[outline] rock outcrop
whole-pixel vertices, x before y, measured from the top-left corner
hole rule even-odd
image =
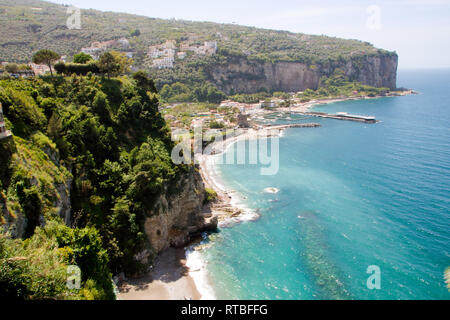
[[[226,64],[216,65],[208,70],[208,76],[220,89],[227,93],[255,93],[263,90],[272,91],[299,92],[308,89],[316,90],[319,86],[321,76],[330,76],[337,68],[342,69],[350,80],[358,81],[364,84],[379,87],[386,87],[392,89],[396,89],[398,57],[395,53],[380,53],[369,55],[356,55],[347,61],[343,60],[323,65],[317,65],[309,66],[305,64],[297,62],[278,62],[274,63],[252,60],[242,57],[237,57],[229,58]]]
[[[162,194],[156,203],[154,211],[147,217],[144,225],[146,234],[154,251],[158,253],[170,247],[183,247],[190,243],[192,238],[206,231],[213,231],[217,229],[218,222],[217,218],[209,217],[201,212],[205,198],[205,188],[200,174],[193,168],[190,172],[183,177],[178,183],[177,187],[178,191],[174,195]]]

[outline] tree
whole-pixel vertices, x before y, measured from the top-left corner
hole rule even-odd
[[[74,55],[73,60],[74,63],[83,64],[85,64],[94,59],[89,55],[83,52],[77,53],[79,54]]]
[[[138,29],[136,29],[132,31],[131,30],[130,35],[132,37],[139,37],[141,35],[141,31]]]
[[[221,129],[225,128],[225,125],[223,123],[215,121],[212,121],[210,124],[210,129]]]
[[[13,63],[10,63],[5,66],[5,70],[9,73],[16,73],[18,70],[19,69],[17,64]]]
[[[111,75],[116,76],[130,71],[130,68],[133,62],[133,60],[126,57],[126,55],[120,52],[115,51],[111,51],[103,54],[100,58],[98,62],[98,67],[99,65],[100,72],[108,74],[108,79]]]
[[[38,64],[43,64],[47,65],[50,69],[51,75],[53,75],[53,71],[52,66],[56,61],[60,59],[60,55],[55,52],[52,51],[47,49],[43,49],[35,53],[33,57],[33,63]]]
[[[138,87],[150,92],[155,93],[157,92],[155,85],[153,80],[149,78],[147,74],[143,71],[139,71],[133,74],[133,79],[135,80]]]
[[[101,73],[106,74],[107,74],[108,78],[112,75],[118,74],[120,70],[120,66],[117,62],[115,58],[110,52],[105,52],[100,58],[98,62],[98,65]]]
[[[116,62],[119,66],[118,74],[122,74],[130,72],[130,69],[134,61],[133,60],[128,58],[124,53],[116,51],[110,51],[111,54],[114,58]]]

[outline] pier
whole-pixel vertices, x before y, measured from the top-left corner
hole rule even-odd
[[[353,121],[365,123],[369,123],[373,124],[378,122],[375,117],[370,116],[354,115],[343,112],[338,113],[334,114],[330,114],[321,112],[301,112],[300,114],[307,116],[325,118],[341,120]]]
[[[266,126],[267,129],[279,129],[296,128],[317,128],[322,126],[321,124],[317,123],[297,123],[295,124],[280,125],[270,126]]]

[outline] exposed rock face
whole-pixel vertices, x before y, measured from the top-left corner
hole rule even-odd
[[[71,210],[72,212],[70,193],[71,193],[72,179],[70,179],[64,184],[59,184],[56,188],[58,193],[58,197],[54,205],[57,210],[59,215],[67,226],[71,226],[72,222],[72,217]]]
[[[184,176],[178,183],[179,192],[171,196],[161,195],[155,206],[154,210],[146,220],[144,225],[147,236],[154,251],[158,253],[170,247],[181,247],[185,246],[191,241],[191,237],[205,231],[212,231],[217,229],[217,218],[207,218],[202,213],[202,209],[205,197],[205,188],[199,172],[193,170]]]
[[[385,55],[381,54],[376,56],[366,56],[356,62],[353,60],[348,62],[344,65],[338,66],[343,69],[348,77],[353,80],[356,80],[364,84],[376,87],[386,87],[392,89],[392,90],[397,88],[397,79],[398,57],[397,55]]]
[[[64,183],[56,185],[55,187],[58,194],[56,201],[53,204],[57,210],[58,214],[63,220],[66,225],[70,227],[72,222],[72,217],[71,196],[70,198],[71,193],[73,178],[68,178]],[[60,166],[60,157],[59,153],[47,147],[44,151],[49,157],[50,159],[56,166]],[[67,169],[72,173],[71,168]]]
[[[240,93],[253,93],[261,91],[264,89],[268,91],[276,91],[295,92],[305,90],[309,88],[314,90],[318,88],[321,76],[329,76],[338,68],[342,69],[351,80],[355,80],[367,85],[378,87],[386,87],[392,89],[396,88],[398,56],[394,54],[384,54],[380,53],[379,55],[361,56],[356,56],[347,61],[343,60],[326,66],[307,66],[306,64],[294,62],[278,62],[273,64],[269,62],[255,61],[251,61],[245,58],[230,58],[227,64],[223,64],[212,67],[208,72],[209,76],[218,87],[227,93],[233,92]]]
[[[218,87],[228,93],[232,91],[242,93],[254,93],[264,89],[268,91],[273,90],[290,92],[304,90],[308,88],[316,89],[318,85],[320,77],[317,73],[307,67],[306,65],[299,63],[280,62],[273,64],[266,62],[256,62],[241,58],[242,59],[234,59],[227,65],[222,65],[212,68],[211,75]]]

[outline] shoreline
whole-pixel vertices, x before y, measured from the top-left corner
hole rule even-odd
[[[269,127],[257,130],[253,129],[242,130],[238,135],[220,142],[214,142],[209,146],[213,154],[203,155],[199,156],[200,173],[206,188],[214,190],[217,194],[217,199],[207,207],[207,211],[219,219],[219,228],[230,228],[244,222],[250,222],[259,220],[260,215],[243,204],[246,199],[240,193],[225,186],[220,174],[217,170],[216,159],[221,156],[231,147],[238,142],[244,140],[259,139],[259,135],[260,131],[275,130],[269,134],[273,137],[276,129],[276,135],[281,137],[286,127],[280,126],[284,128],[271,128]],[[208,247],[201,243],[186,249],[187,255],[187,266],[197,266],[195,271],[200,273],[197,276],[190,271],[189,273],[194,280],[195,285],[200,294],[203,299],[215,300],[215,293],[206,268],[207,264],[201,256],[201,251]]]
[[[217,199],[209,208],[212,215],[219,217],[219,228],[228,228],[247,221],[257,221],[261,216],[243,205],[245,198],[236,191],[226,187],[218,171],[215,160],[236,143],[242,140],[259,139],[259,131],[272,130],[278,130],[278,137],[282,137],[284,132],[289,126],[265,126],[259,129],[246,129],[241,131],[238,135],[220,142],[214,142],[208,146],[212,152],[208,155],[203,154],[199,156],[200,173],[206,188],[214,190],[217,194]],[[199,245],[193,245],[185,251],[188,252],[192,250],[196,253],[195,257],[187,255],[188,265],[195,265],[201,276],[197,277],[191,275],[194,280],[195,285],[201,296],[215,297],[213,286],[209,283],[208,278],[207,263],[202,260],[201,252],[205,247],[201,244]],[[301,106],[288,108],[278,108],[275,110],[264,110],[263,113],[267,114],[281,112],[307,112],[317,106],[354,100],[376,99],[395,96],[378,96],[374,97],[361,97],[339,98],[314,101],[302,104]],[[413,91],[408,91],[399,96],[407,95],[416,93]]]
[[[194,280],[189,274],[189,268],[187,265],[187,258],[184,249],[179,249],[169,248],[159,255],[152,270],[143,276],[137,279],[124,279],[118,286],[119,289],[118,300],[200,300],[201,295]]]
[[[135,280],[126,280],[119,287],[118,299],[123,300],[217,300],[207,269],[207,262],[201,257],[201,251],[207,247],[203,241],[197,244],[193,244],[183,249],[168,249],[159,255],[152,270],[143,277]],[[229,228],[241,223],[251,221],[256,221],[260,218],[259,214],[246,207],[243,203],[246,199],[236,191],[226,187],[217,169],[216,159],[236,143],[243,140],[260,139],[259,133],[263,131],[269,131],[272,137],[276,129],[278,137],[282,137],[284,130],[290,126],[270,126],[266,125],[258,129],[240,129],[237,135],[219,142],[214,142],[208,146],[212,152],[206,155],[199,155],[199,161],[200,173],[206,188],[214,190],[217,194],[217,199],[203,210],[219,218],[219,228]],[[361,100],[400,96],[415,94],[415,91],[408,91],[399,95],[368,97],[360,97],[338,98],[313,101],[288,108],[278,108],[274,110],[263,110],[261,114],[267,114],[281,112],[307,112],[317,106],[353,100]]]

